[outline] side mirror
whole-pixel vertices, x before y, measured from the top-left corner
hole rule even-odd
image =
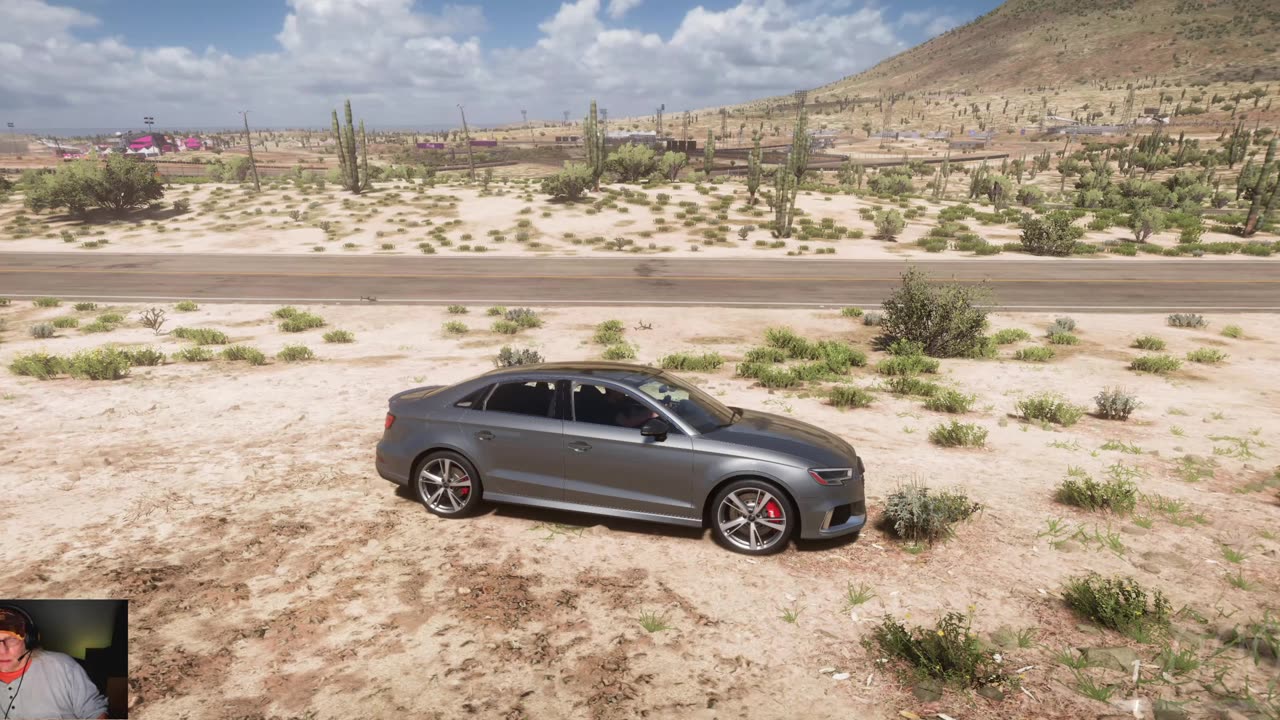
[[[664,420],[660,418],[652,418],[644,423],[640,428],[640,432],[643,437],[653,437],[660,442],[665,440],[670,430],[669,424]]]

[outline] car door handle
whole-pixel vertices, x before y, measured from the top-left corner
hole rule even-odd
[[[583,453],[589,451],[592,446],[586,442],[576,441],[568,444],[568,447],[577,453]]]
[[[493,439],[495,437],[493,433],[487,430],[483,431],[476,432],[474,436],[479,440],[485,441]]]

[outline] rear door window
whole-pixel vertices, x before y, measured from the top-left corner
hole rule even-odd
[[[496,386],[485,403],[484,410],[490,412],[504,412],[539,417],[554,417],[555,391],[553,383],[545,381],[528,381],[503,383]]]

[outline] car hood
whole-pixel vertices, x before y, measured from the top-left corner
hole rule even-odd
[[[702,434],[705,439],[785,454],[801,459],[812,467],[847,467],[856,463],[856,453],[853,447],[839,436],[810,424],[779,415],[742,409],[742,414],[734,424]]]

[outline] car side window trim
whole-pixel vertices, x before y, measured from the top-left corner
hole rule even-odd
[[[576,387],[586,385],[604,387],[621,393],[653,411],[671,427],[671,434],[688,435],[683,425],[675,420],[672,413],[667,412],[666,409],[651,401],[642,394],[625,385],[599,379],[575,379],[566,381],[570,399],[566,404],[569,409],[564,418],[568,422],[579,422],[576,417],[575,391]],[[592,423],[582,420],[583,424],[598,425],[605,427],[621,427],[623,426]]]

